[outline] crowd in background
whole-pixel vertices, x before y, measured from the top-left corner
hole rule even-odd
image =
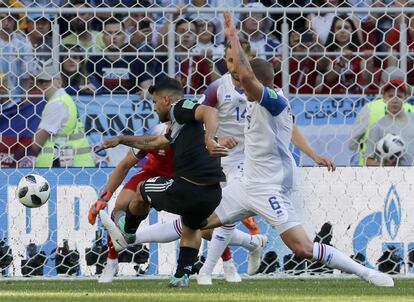
[[[142,99],[146,98],[147,89],[157,79],[171,73],[181,80],[186,94],[201,95],[209,84],[227,72],[224,50],[226,41],[222,32],[222,13],[195,11],[190,9],[205,7],[227,9],[240,7],[251,8],[247,13],[234,13],[243,39],[251,44],[252,55],[266,59],[273,64],[276,73],[275,85],[294,95],[379,95],[385,92],[381,89],[391,80],[401,80],[406,88],[404,99],[411,97],[411,88],[414,84],[414,56],[410,52],[414,51],[414,15],[410,13],[349,13],[325,12],[305,13],[300,8],[377,7],[403,7],[414,8],[414,4],[409,0],[266,0],[259,1],[237,0],[222,1],[214,0],[76,0],[62,1],[38,0],[34,1],[18,0],[0,0],[0,29],[0,103],[3,109],[12,106],[33,95],[45,95],[46,86],[54,79],[44,74],[46,70],[59,73],[60,86],[71,96],[119,94],[137,95]],[[173,14],[144,11],[138,12],[125,10],[114,14],[103,11],[94,11],[94,8],[161,8],[175,7],[179,9]],[[360,147],[363,137],[358,129],[352,138],[351,149],[361,153]],[[296,7],[297,11],[287,13],[285,17],[280,13],[266,11],[266,7]],[[38,12],[17,13],[7,8],[41,8]],[[67,8],[72,9],[56,13],[50,13],[42,8]],[[406,34],[402,37],[399,30],[403,23],[407,27]],[[401,40],[406,40],[407,49],[401,47]],[[57,120],[52,111],[50,121]],[[13,148],[25,149],[15,144]],[[0,149],[0,164],[3,156]]]
[[[201,94],[209,83],[227,71],[223,59],[224,39],[221,29],[222,16],[214,13],[188,13],[187,9],[193,7],[251,7],[252,12],[236,14],[243,37],[250,42],[255,54],[272,62],[276,72],[275,85],[282,87],[282,67],[289,72],[289,91],[294,94],[378,94],[380,86],[381,75],[399,67],[400,22],[403,18],[408,27],[407,36],[408,51],[414,49],[414,20],[410,14],[369,14],[305,13],[287,14],[289,53],[284,59],[282,52],[282,14],[258,13],[253,10],[268,7],[291,7],[414,6],[407,0],[342,0],[250,1],[234,0],[230,1],[198,0],[146,0],[136,1],[116,0],[24,1],[4,0],[0,7],[61,7],[65,8],[122,7],[142,8],[153,7],[179,7],[181,12],[171,16],[175,27],[175,75],[181,79],[187,94]],[[168,45],[169,15],[157,13],[128,13],[112,15],[108,13],[81,12],[66,14],[32,13],[26,14],[13,14],[1,13],[0,48],[3,52],[0,66],[1,90],[7,88],[14,99],[28,91],[36,90],[35,80],[46,64],[56,64],[51,53],[56,52],[53,42],[53,31],[58,28],[60,63],[64,86],[70,94],[141,93],[158,77],[168,73]],[[407,81],[410,86],[414,83],[413,57],[408,53]]]

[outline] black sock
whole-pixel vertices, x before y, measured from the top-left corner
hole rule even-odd
[[[138,228],[140,223],[144,220],[145,220],[148,215],[141,216],[137,216],[131,213],[131,212],[129,209],[129,207],[127,207],[125,219],[124,231],[131,234],[135,233]]]
[[[174,276],[177,278],[179,278],[186,274],[189,276],[191,274],[192,268],[197,259],[198,251],[199,250],[194,248],[188,247],[180,247],[180,249],[177,268],[176,272]]]

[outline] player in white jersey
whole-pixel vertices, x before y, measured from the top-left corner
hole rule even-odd
[[[243,175],[244,157],[244,128],[248,102],[245,94],[234,68],[233,59],[228,43],[225,50],[225,56],[227,67],[229,72],[211,84],[209,86],[205,92],[205,96],[202,102],[205,105],[214,107],[218,110],[219,120],[219,128],[217,132],[219,137],[233,137],[234,141],[237,141],[237,146],[229,150],[229,156],[222,159],[222,163],[223,171],[226,175],[227,185],[236,179],[240,179]],[[318,155],[313,149],[298,128],[294,125],[292,135],[292,143],[296,145],[299,149],[320,165],[328,167],[328,169],[334,171],[336,167],[334,163],[328,159]],[[199,284],[207,285],[211,284],[211,274],[217,261],[215,254],[210,252],[222,242],[213,239],[212,249],[210,249],[201,273],[205,275],[198,278]],[[256,273],[260,265],[260,254],[267,239],[263,237],[261,248],[249,252],[248,268],[247,272],[251,275]],[[249,229],[250,233],[256,235],[260,233],[260,229],[258,224],[252,216],[242,220],[243,224]],[[250,44],[246,41],[241,41],[241,46],[247,55],[250,53]],[[219,245],[218,249],[222,249]]]
[[[314,243],[309,239],[298,218],[290,200],[290,193],[294,187],[296,165],[289,149],[292,134],[293,122],[289,102],[272,88],[274,75],[272,64],[257,58],[250,63],[241,47],[231,13],[225,13],[225,23],[224,30],[227,38],[231,45],[232,56],[234,60],[235,70],[248,99],[245,129],[245,157],[244,174],[241,180],[236,180],[223,189],[222,201],[215,211],[209,218],[206,228],[217,227],[224,224],[233,223],[246,217],[256,214],[260,215],[273,227],[278,231],[283,241],[298,257],[315,260],[336,269],[355,274],[365,280],[375,285],[390,287],[394,285],[392,278],[375,270],[364,267],[333,247],[320,243]],[[226,242],[231,238],[233,229],[217,228],[213,234],[213,239],[220,229],[220,242]],[[251,63],[256,70],[261,69],[262,83],[258,80],[252,68]]]
[[[203,104],[217,108],[219,116],[219,126],[218,133],[220,138],[231,137],[237,142],[237,147],[229,150],[230,155],[226,158],[222,158],[222,164],[227,180],[227,184],[231,183],[233,180],[241,178],[244,159],[244,135],[243,131],[246,113],[247,99],[233,70],[234,68],[232,57],[226,46],[226,62],[229,70],[228,74],[211,84],[205,93],[205,97]],[[179,219],[174,221],[154,224],[137,231],[136,237],[137,239],[136,243],[157,242],[166,242],[178,239],[181,235],[181,222]],[[248,274],[255,274],[260,264],[260,252],[262,251],[267,240],[265,236],[255,234],[251,237],[237,230],[237,234],[232,237],[231,245],[239,245],[249,249]],[[310,157],[318,164],[326,166],[330,169],[335,169],[335,165],[330,160],[320,156],[313,150],[299,130],[297,130],[291,140],[299,149]],[[222,255],[223,261],[223,266],[225,279],[230,282],[238,282],[241,280],[231,260],[226,260]],[[243,43],[245,52],[249,53],[249,43]],[[206,268],[212,253],[207,254],[206,265],[202,268]],[[205,279],[203,284],[207,284],[211,283],[211,276],[209,281]],[[213,270],[217,260],[212,260],[213,266]],[[209,238],[208,233],[204,233],[204,238]]]

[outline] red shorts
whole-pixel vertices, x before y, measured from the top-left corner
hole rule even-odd
[[[142,170],[135,175],[124,185],[123,189],[128,189],[134,191],[135,193],[139,184],[139,183],[153,177],[159,176],[160,175],[156,174],[153,172]]]

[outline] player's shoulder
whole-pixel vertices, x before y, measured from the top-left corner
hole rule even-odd
[[[289,102],[287,98],[286,98],[281,90],[278,90],[271,87],[265,87],[264,85],[263,90],[262,98],[259,103],[262,107],[266,108],[272,116],[276,116],[278,115],[286,109],[284,108],[289,108]]]

